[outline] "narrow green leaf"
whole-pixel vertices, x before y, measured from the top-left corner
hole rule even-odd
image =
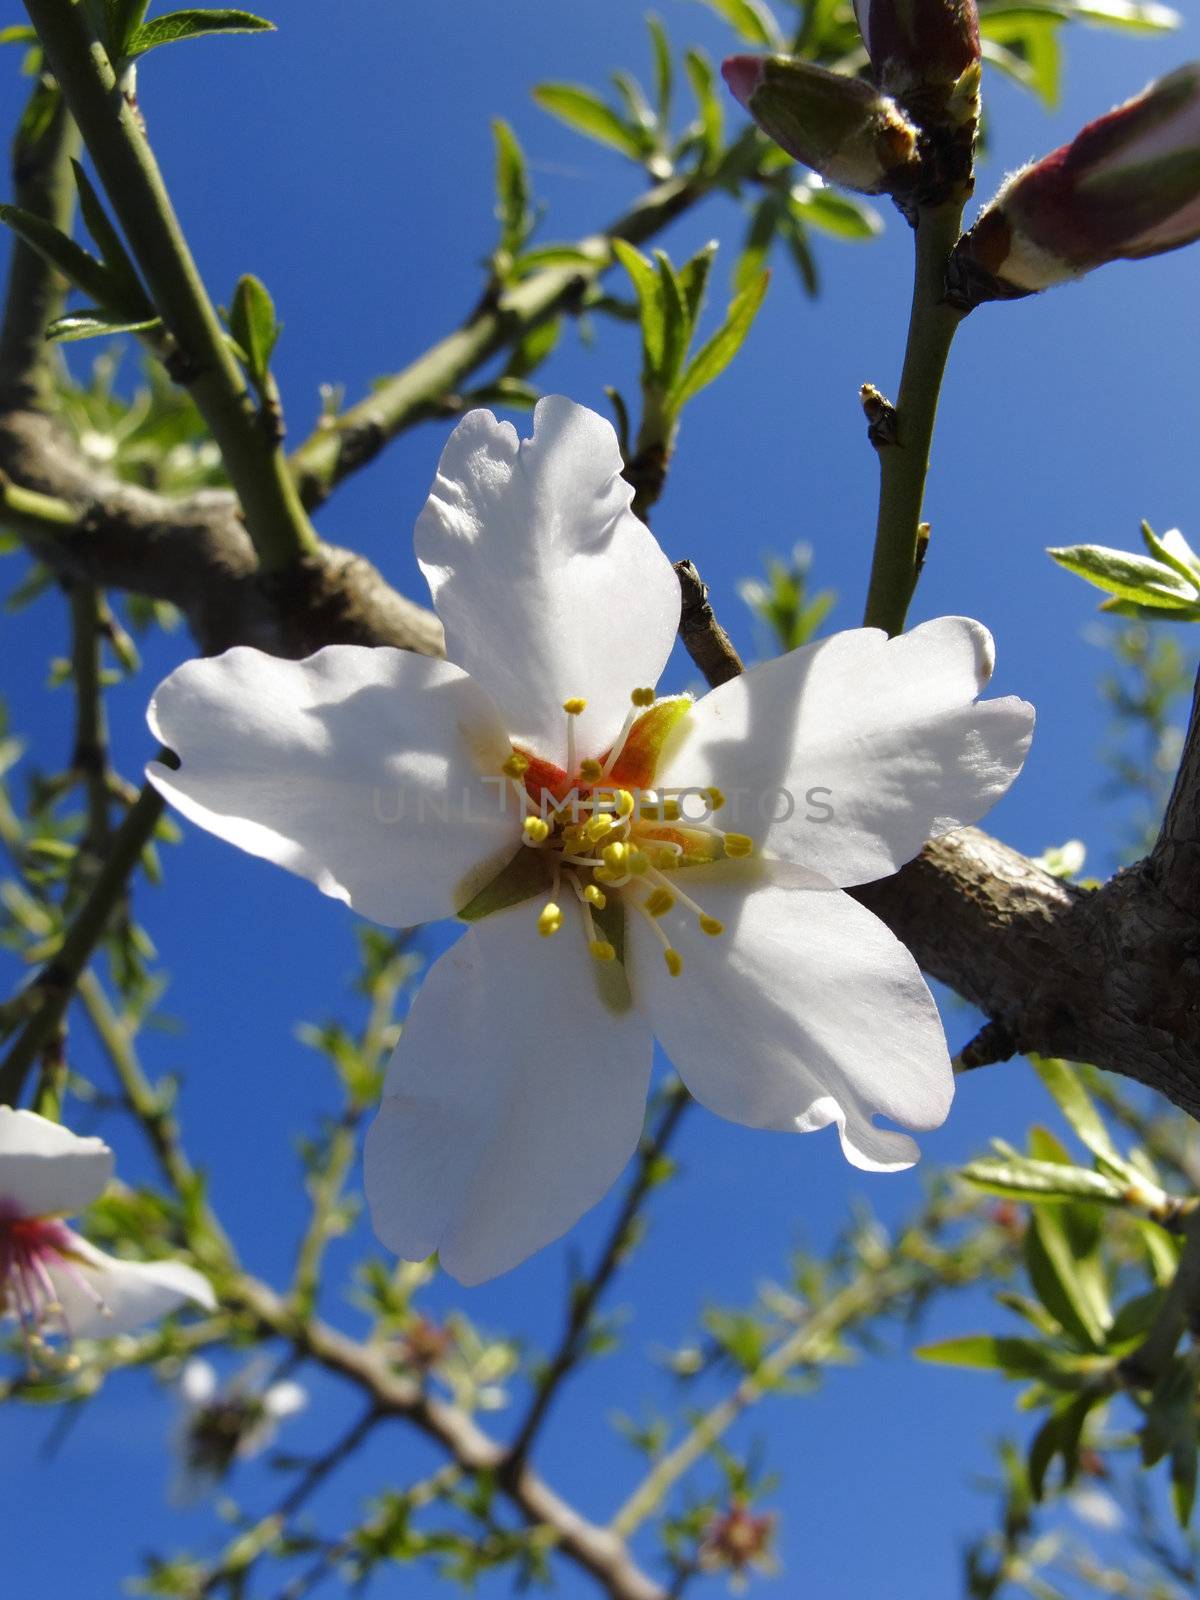
[[[248,33],[275,30],[274,24],[251,13],[236,9],[222,8],[213,10],[190,9],[175,11],[144,22],[133,33],[127,45],[127,56],[133,58],[163,45],[215,34]]]
[[[1151,557],[1176,571],[1186,582],[1193,586],[1200,584],[1200,556],[1195,552],[1177,529],[1168,531],[1162,538],[1158,537],[1148,523],[1144,519],[1139,526],[1144,541]]]
[[[248,273],[240,279],[235,290],[229,318],[230,333],[244,354],[250,377],[260,391],[267,385],[271,357],[281,331],[271,296],[261,281]]]
[[[723,104],[717,93],[713,67],[703,52],[693,48],[687,51],[684,59],[685,69],[699,109],[705,164],[710,165],[719,159],[723,145]]]
[[[1033,1208],[1025,1239],[1025,1262],[1032,1286],[1042,1302],[1070,1337],[1081,1345],[1093,1350],[1102,1348],[1108,1319],[1104,1317],[1096,1303],[1092,1285],[1074,1254],[1059,1207],[1052,1205],[1040,1205]]]
[[[79,162],[72,160],[82,219],[99,250],[105,266],[109,269],[115,288],[120,292],[122,303],[132,316],[144,318],[153,315],[153,309],[143,288],[136,268],[89,178]]]
[[[1040,1079],[1055,1100],[1066,1119],[1083,1144],[1094,1154],[1119,1167],[1126,1166],[1116,1149],[1100,1113],[1072,1067],[1060,1059],[1034,1056],[1030,1058]]]
[[[36,43],[38,38],[36,31],[30,24],[13,24],[0,28],[0,45],[11,43]]]
[[[765,271],[733,299],[725,323],[693,357],[672,400],[674,407],[679,409],[703,389],[713,382],[728,365],[741,347],[763,302],[769,281],[769,273]]]
[[[669,116],[673,92],[673,67],[669,41],[661,19],[652,13],[646,19],[650,34],[654,58],[656,102],[661,122],[665,124]]]
[[[643,346],[643,382],[655,382],[663,364],[666,335],[666,313],[662,301],[659,276],[651,262],[625,240],[613,239],[614,253],[632,281],[638,300]]]
[[[655,255],[664,320],[663,356],[656,379],[662,390],[669,393],[674,389],[692,337],[693,325],[683,293],[671,262],[663,251],[657,250]]]
[[[639,163],[645,151],[645,138],[624,122],[615,111],[590,90],[579,86],[561,83],[544,83],[533,89],[533,98],[543,109],[580,133],[618,150]]]
[[[1055,107],[1059,101],[1061,88],[1061,50],[1058,36],[1063,20],[1061,11],[1037,11],[1026,9],[982,14],[980,20],[981,40],[986,58],[1034,92],[1047,107]]]
[[[114,289],[113,279],[106,267],[85,249],[40,216],[11,205],[0,204],[0,221],[9,226],[25,243],[66,276],[71,283],[102,303],[109,301]]]
[[[1182,26],[1183,17],[1177,10],[1159,3],[1141,3],[1137,0],[1074,0],[1071,10],[1073,15],[1081,20],[1114,28],[1138,32],[1156,32],[1173,31]]]
[[[1053,1198],[1090,1200],[1108,1204],[1122,1204],[1124,1197],[1123,1189],[1111,1179],[1089,1169],[1027,1159],[982,1158],[961,1169],[961,1177],[987,1192],[1019,1199]]]
[[[1037,1501],[1043,1498],[1046,1474],[1055,1457],[1061,1457],[1063,1464],[1063,1486],[1071,1485],[1077,1473],[1082,1432],[1091,1409],[1105,1402],[1103,1393],[1083,1393],[1057,1406],[1033,1440],[1030,1449],[1028,1464],[1030,1485]]]
[[[105,0],[105,9],[109,47],[115,60],[120,60],[128,57],[130,40],[143,22],[150,0]]]
[[[1031,1339],[970,1334],[919,1347],[914,1352],[918,1358],[933,1363],[999,1371],[1010,1377],[1038,1379],[1057,1383],[1079,1365],[1049,1347]]]
[[[591,253],[571,244],[550,244],[522,252],[514,263],[514,272],[523,277],[533,272],[554,267],[577,267],[581,270],[592,271],[605,264],[606,256],[601,246]]]
[[[764,270],[780,224],[786,213],[786,200],[776,191],[772,191],[757,203],[752,210],[743,245],[736,262],[733,277],[734,293],[740,293],[758,278]]]
[[[1078,545],[1067,547],[1049,548],[1047,553],[1061,566],[1099,588],[1121,599],[1168,609],[1186,608],[1196,604],[1200,586],[1189,583],[1175,570],[1147,557],[1099,545]]]
[[[523,151],[510,125],[503,118],[495,117],[491,123],[496,149],[496,173],[497,217],[501,225],[500,248],[514,255],[520,250],[530,231],[530,189],[527,167]]]
[[[712,240],[677,271],[676,277],[688,314],[690,324],[693,330],[702,308],[712,266],[718,246],[716,240]]]
[[[802,193],[793,195],[793,205],[806,222],[835,237],[850,241],[861,241],[880,236],[885,225],[880,214],[868,204],[824,186],[814,187],[805,184],[798,187]]]
[[[743,38],[751,43],[773,51],[783,51],[786,43],[778,21],[764,0],[701,0],[713,11],[723,18]]]
[[[98,336],[110,336],[123,333],[142,333],[161,328],[161,321],[156,317],[130,321],[95,308],[85,308],[65,314],[49,324],[46,330],[46,339],[56,342],[70,342]]]

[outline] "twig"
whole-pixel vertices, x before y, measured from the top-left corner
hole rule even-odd
[[[667,1102],[656,1126],[640,1143],[637,1165],[608,1238],[594,1270],[582,1285],[576,1286],[571,1293],[566,1323],[560,1343],[540,1382],[524,1419],[517,1429],[505,1469],[510,1474],[524,1462],[561,1385],[585,1353],[594,1308],[628,1253],[632,1228],[643,1201],[655,1182],[655,1169],[691,1100],[681,1084],[673,1084],[667,1092]]]
[[[14,238],[9,279],[0,334],[0,392],[17,403],[47,407],[53,398],[52,364],[58,354],[45,344],[45,328],[61,311],[67,291],[67,283],[34,249]],[[69,232],[76,197],[70,161],[79,153],[79,134],[60,94],[45,78],[38,78],[13,146],[13,198],[16,205]],[[52,113],[43,121],[39,114],[52,98]]]
[[[184,382],[209,426],[241,505],[264,570],[276,570],[316,551],[319,542],[302,506],[273,429],[263,426],[185,240],[137,114],[119,88],[114,70],[92,29],[86,6],[53,0],[26,0],[26,7],[61,90],[148,285],[157,311],[179,348],[172,374]]]
[[[718,621],[708,600],[708,591],[695,566],[689,559],[675,564],[682,593],[682,605],[679,629],[679,635],[689,655],[712,689],[738,676],[744,669],[743,664],[729,637]]]
[[[939,395],[950,346],[963,315],[944,301],[944,267],[960,231],[963,206],[958,200],[933,209],[922,210],[918,215],[913,299],[903,370],[896,404],[890,415],[888,443],[878,450],[880,466],[879,514],[864,623],[894,634],[902,631],[919,570],[921,513]]]
[[[70,925],[59,950],[27,988],[22,998],[35,1009],[0,1064],[0,1104],[18,1105],[27,1074],[61,1023],[79,978],[104,933],[162,813],[163,800],[148,784],[113,836],[110,849],[87,896]]]

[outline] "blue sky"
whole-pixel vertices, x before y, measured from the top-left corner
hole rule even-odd
[[[250,269],[269,284],[286,327],[276,361],[293,439],[309,431],[321,382],[343,383],[352,398],[454,326],[473,305],[494,234],[490,116],[506,115],[526,148],[550,240],[583,234],[628,204],[640,180],[620,157],[563,131],[528,100],[540,78],[602,83],[610,67],[650,68],[640,3],[458,0],[420,9],[392,0],[288,0],[277,35],[164,50],[145,63],[140,92],[160,161],[214,298]],[[1095,685],[1106,659],[1089,639],[1095,594],[1048,562],[1045,545],[1091,540],[1133,547],[1139,518],[1196,535],[1195,437],[1195,251],[1103,270],[1069,291],[978,311],[961,330],[945,395],[927,511],[935,536],[913,619],[956,611],[981,618],[998,640],[997,689],[1034,700],[1040,723],[1027,773],[988,825],[1029,852],[1080,835],[1106,865],[1117,819],[1099,800],[1105,716]],[[736,642],[751,651],[755,634],[734,584],[800,539],[815,546],[815,580],[840,592],[834,626],[859,622],[877,485],[856,396],[864,379],[895,392],[909,292],[908,229],[889,215],[885,237],[867,246],[818,241],[824,293],[811,303],[781,260],[764,310],[732,372],[691,406],[655,529],[671,557],[695,559]],[[296,1022],[352,1010],[353,916],[303,884],[192,830],[168,861],[169,891],[145,894],[141,907],[173,979],[164,1005],[185,1027],[145,1041],[149,1066],[186,1074],[182,1106],[191,1144],[251,1268],[269,1278],[286,1272],[303,1213],[292,1140],[333,1097],[319,1058],[295,1041]],[[923,1368],[901,1354],[832,1373],[816,1396],[761,1411],[742,1436],[763,1435],[781,1483],[783,1590],[827,1600],[956,1596],[961,1544],[990,1514],[970,1479],[990,1468],[990,1439],[1020,1426],[1006,1388],[981,1376]],[[832,1132],[803,1139],[751,1133],[695,1112],[678,1146],[684,1174],[654,1205],[652,1233],[615,1297],[631,1309],[622,1348],[568,1389],[544,1441],[543,1468],[590,1515],[603,1518],[636,1482],[638,1464],[608,1426],[611,1414],[669,1402],[675,1392],[654,1354],[685,1339],[708,1301],[745,1302],[798,1242],[827,1243],[862,1195],[887,1219],[917,1205],[922,1172],[871,1180],[843,1165]],[[122,1377],[82,1416],[52,1463],[37,1457],[5,1478],[5,1573],[12,1594],[111,1594],[147,1548],[216,1550],[222,1533],[210,1511],[175,1512],[165,1504],[162,1443],[173,1416],[169,1398],[144,1377]],[[988,85],[992,145],[978,191],[1197,49],[1193,22],[1162,41],[1076,28],[1067,37],[1064,103],[1052,114],[992,75]],[[321,533],[366,552],[403,590],[422,596],[410,540],[448,425],[412,431],[320,512]],[[1028,1068],[1010,1063],[966,1081],[947,1127],[923,1139],[926,1166],[961,1162],[995,1134],[1017,1141],[1048,1108]],[[438,1283],[429,1301],[544,1348],[556,1337],[566,1256],[559,1244],[497,1283],[466,1293]],[[65,640],[62,608],[51,598],[3,623],[12,719],[64,751],[69,705],[41,687]],[[635,392],[638,354],[627,330],[605,326],[591,349],[569,328],[540,381],[600,408],[606,383]],[[436,1464],[427,1445],[393,1428],[316,1502],[322,1525],[335,1528],[356,1497]],[[183,636],[150,642],[143,676],[113,695],[114,738],[124,770],[134,773],[151,749],[141,716],[150,687],[189,650]],[[743,223],[723,197],[675,225],[663,242],[677,261],[711,237],[722,240],[709,316],[727,285]],[[726,29],[697,3],[659,0],[672,39],[721,55],[736,47]],[[318,1383],[313,1407],[283,1437],[289,1451],[318,1447],[336,1427],[344,1392]],[[20,1462],[46,1436],[46,1413],[0,1412],[0,1460]],[[964,1299],[935,1312],[934,1332],[985,1326],[987,1306]],[[264,1469],[248,1468],[234,1486],[250,1509],[266,1509],[279,1490]],[[149,1172],[132,1130],[106,1126],[129,1180]],[[380,1592],[404,1600],[433,1592],[426,1570],[387,1575]],[[590,1256],[612,1211],[605,1205],[578,1227],[569,1245]],[[954,1049],[970,1037],[972,1017],[953,1001],[943,1010]],[[593,1588],[564,1568],[557,1593],[572,1600]],[[14,54],[4,62],[4,106],[15,114]],[[78,1064],[104,1074],[81,1034]],[[334,1282],[328,1311],[353,1323]]]

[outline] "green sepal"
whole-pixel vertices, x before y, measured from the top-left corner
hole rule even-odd
[[[460,920],[471,923],[547,892],[550,881],[544,852],[521,845],[507,865],[487,884],[467,901],[456,913]]]
[[[609,897],[603,909],[592,909],[592,917],[598,931],[613,947],[616,953],[615,960],[606,962],[593,961],[594,975],[601,998],[606,1007],[615,1014],[623,1014],[632,1008],[633,1001],[625,965],[626,942],[625,935],[625,904],[620,894]],[[557,937],[564,937],[568,931],[564,929]]]

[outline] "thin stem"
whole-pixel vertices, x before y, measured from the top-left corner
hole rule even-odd
[[[160,173],[136,115],[119,88],[110,60],[92,31],[84,5],[53,0],[26,0],[26,9],[146,281],[157,310],[178,347],[174,373],[191,392],[219,448],[264,570],[276,570],[316,551],[319,542],[302,506],[269,419],[261,419],[231,352],[176,217]]]
[[[940,391],[952,340],[963,315],[944,301],[944,275],[947,258],[960,233],[963,206],[957,201],[920,213],[916,230],[914,288],[907,343],[896,412],[896,442],[879,445],[881,479],[878,520],[864,623],[894,635],[902,631],[917,579],[921,515]]]
[[[58,1029],[79,978],[104,933],[162,813],[164,802],[154,789],[146,785],[113,837],[111,847],[88,895],[68,929],[57,955],[47,963],[23,997],[36,1007],[0,1065],[0,1104],[17,1105],[28,1073]]]
[[[588,1279],[571,1294],[566,1324],[559,1345],[540,1382],[524,1420],[518,1428],[510,1454],[510,1469],[524,1461],[561,1385],[585,1353],[594,1308],[629,1252],[633,1226],[644,1200],[656,1181],[658,1163],[691,1100],[681,1084],[673,1084],[667,1093],[666,1103],[656,1126],[640,1144],[636,1169],[597,1265]]]
[[[72,673],[76,696],[76,731],[70,767],[84,785],[87,821],[79,849],[85,882],[94,863],[103,856],[108,844],[110,799],[107,722],[103,691],[103,665],[101,619],[103,598],[99,591],[87,584],[72,583],[69,592],[72,627]]]
[[[30,403],[44,410],[53,396],[52,365],[57,353],[45,342],[45,328],[62,310],[68,287],[65,279],[23,241],[15,238],[0,337],[0,389],[19,403]],[[12,166],[14,203],[68,233],[76,200],[71,161],[79,152],[79,134],[60,93],[44,79],[38,79],[14,141]],[[54,102],[50,116],[43,121],[41,114],[52,97]]]
[[[59,538],[77,531],[80,522],[79,511],[66,501],[25,488],[13,482],[0,471],[0,526],[8,528],[21,536],[33,539]]]

